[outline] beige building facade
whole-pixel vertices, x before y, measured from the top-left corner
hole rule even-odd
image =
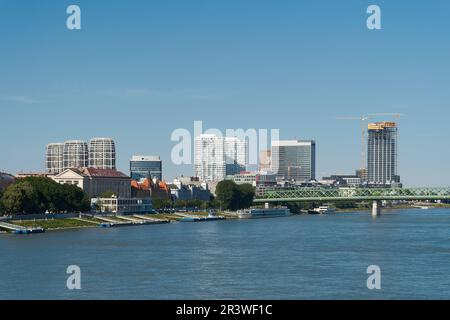
[[[109,169],[81,168],[83,169],[67,169],[60,173],[52,177],[52,179],[61,184],[69,184],[78,186],[91,198],[99,197],[101,195],[106,192],[114,192],[118,198],[131,198],[131,178],[121,172]]]

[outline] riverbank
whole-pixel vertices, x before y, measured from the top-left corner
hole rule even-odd
[[[201,218],[205,218],[209,214],[206,212],[190,212],[188,213],[154,214],[144,214],[136,216],[122,216],[118,215],[112,216],[94,216],[86,215],[81,218],[61,218],[26,220],[16,220],[8,221],[12,224],[26,228],[37,228],[42,227],[48,231],[65,230],[88,228],[99,228],[102,224],[106,222],[105,218],[117,224],[126,223],[131,221],[138,222],[145,222],[145,219],[172,223],[176,223],[181,221],[185,215]],[[410,205],[395,205],[397,206],[383,207],[383,211],[413,209],[422,210],[419,207]],[[349,208],[345,209],[336,209],[337,214],[342,213],[347,213],[370,212],[371,208]],[[238,219],[237,215],[231,212],[221,212],[216,215],[223,217],[228,220],[233,220]],[[450,208],[450,204],[422,204],[431,209],[446,209]],[[8,230],[0,230],[0,234],[9,234]]]
[[[118,224],[133,222],[136,222],[137,224],[147,222],[151,220],[157,222],[157,221],[166,222],[178,222],[184,217],[175,213],[173,214],[144,214],[138,215],[139,217],[133,215],[127,216],[114,215],[110,216],[94,216],[86,215],[81,218],[59,218],[44,219],[22,220],[12,220],[8,222],[14,225],[26,228],[36,228],[41,227],[48,231],[65,230],[88,228],[99,228],[104,223],[109,221]],[[203,218],[208,215],[206,212],[200,212],[198,213],[190,213],[188,215]],[[8,231],[0,229],[0,233],[8,234]]]
[[[65,218],[63,219],[36,220],[25,221],[27,220],[17,220],[11,221],[12,224],[20,226],[27,228],[34,228],[41,227],[47,230],[75,229],[81,228],[98,227],[99,223],[73,218]]]

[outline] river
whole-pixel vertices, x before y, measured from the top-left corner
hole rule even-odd
[[[284,218],[238,221],[224,221],[197,223],[181,223],[109,229],[95,228],[50,232],[28,236],[0,235],[0,299],[450,299],[450,209],[402,210],[384,211],[381,217],[373,219],[369,213],[360,212],[321,216],[296,216]],[[81,268],[81,290],[68,291],[66,268],[75,264]],[[367,268],[372,265],[380,266],[382,290],[367,289]]]

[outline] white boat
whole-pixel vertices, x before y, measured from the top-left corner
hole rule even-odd
[[[287,207],[276,207],[274,208],[254,208],[242,210],[238,210],[237,214],[240,219],[245,219],[266,218],[283,217],[293,215]]]
[[[337,211],[333,208],[326,206],[320,206],[320,207],[312,209],[307,212],[310,214],[331,214],[336,212]]]
[[[426,206],[414,206],[414,207],[419,209],[426,210],[430,209],[430,207]]]

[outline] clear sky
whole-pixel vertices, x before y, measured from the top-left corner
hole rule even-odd
[[[179,174],[194,174],[191,166],[178,167],[171,163],[170,154],[174,143],[170,141],[171,132],[179,127],[193,130],[193,120],[202,120],[206,128],[279,128],[283,139],[298,138],[315,139],[317,143],[317,176],[335,173],[352,173],[360,164],[360,121],[341,121],[335,117],[397,112],[404,114],[400,122],[399,149],[399,172],[406,185],[444,186],[449,184],[450,132],[448,124],[450,116],[450,0],[425,1],[299,0],[184,0],[46,1],[0,0],[0,169],[13,173],[23,170],[43,171],[46,143],[103,136],[115,138],[117,144],[119,169],[128,173],[128,161],[133,154],[160,155],[164,161],[165,178],[172,178]],[[70,32],[66,27],[66,7],[71,4],[80,5],[82,13],[82,30]],[[382,31],[369,31],[366,27],[366,9],[371,4],[380,5],[382,12]],[[393,120],[388,117],[373,120]]]

